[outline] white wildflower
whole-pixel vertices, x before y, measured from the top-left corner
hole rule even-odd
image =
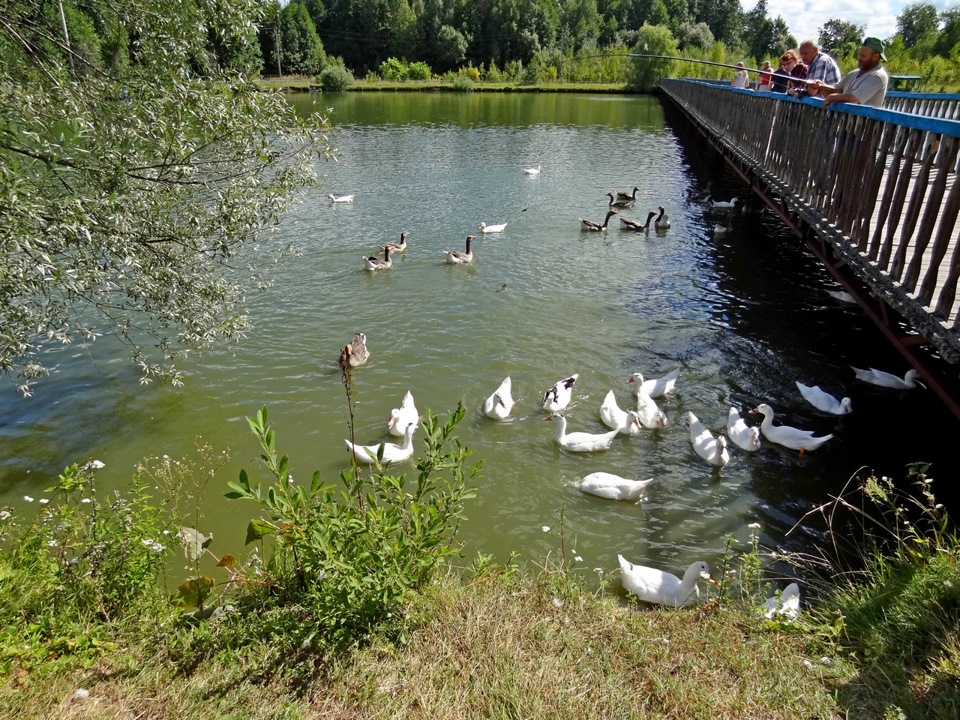
[[[554,606],[557,608],[562,608],[564,604],[562,600],[558,598],[554,597],[552,601]]]
[[[92,502],[92,499],[90,498],[83,498],[79,501],[84,504],[88,504]]]
[[[97,460],[93,460],[87,463],[86,468],[91,469],[98,470],[104,468],[105,464],[101,461]]]
[[[10,512],[3,510],[5,511],[0,511],[0,521],[6,521],[12,516]]]
[[[583,562],[583,558],[581,556],[577,555],[574,556],[574,561],[577,562]]]
[[[804,666],[806,669],[811,670],[815,669],[813,664],[810,660],[806,659],[802,661]]]
[[[542,530],[545,534],[546,533],[550,531],[550,527],[546,525],[542,526]]]
[[[833,662],[831,658],[824,656],[819,659],[819,662],[823,665],[828,666],[832,665]]]
[[[47,498],[42,498],[38,500],[39,504],[44,505],[49,503],[49,499]]]
[[[88,698],[90,693],[87,689],[83,688],[79,688],[73,693],[72,698],[74,700],[80,700]]]
[[[47,542],[47,546],[53,548],[57,547],[58,545],[57,541],[54,539],[52,539]]]
[[[760,523],[755,522],[748,524],[747,528],[754,529],[760,529],[761,526]]]
[[[34,498],[28,495],[25,495],[23,499],[27,502],[30,503],[34,501]]]

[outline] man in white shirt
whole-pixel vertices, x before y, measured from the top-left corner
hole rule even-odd
[[[848,102],[877,107],[882,107],[889,83],[889,75],[880,63],[886,61],[884,41],[874,37],[867,37],[863,41],[858,54],[858,69],[849,73],[834,87],[825,84],[821,81],[816,81],[810,84],[810,93],[824,96],[823,106],[827,107],[834,102]]]

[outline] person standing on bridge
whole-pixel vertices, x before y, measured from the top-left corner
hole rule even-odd
[[[749,76],[742,61],[736,64],[737,69],[731,82],[732,87],[739,88],[747,88],[749,84]]]
[[[818,94],[824,97],[823,106],[827,107],[834,102],[848,102],[877,107],[882,107],[889,83],[889,76],[881,61],[886,61],[884,41],[874,37],[866,37],[863,41],[858,54],[858,70],[850,71],[834,88],[819,81],[812,83],[810,89],[811,94]]]
[[[806,79],[810,81],[818,80],[827,85],[834,86],[842,79],[842,73],[835,59],[827,53],[822,52],[814,40],[808,39],[800,43],[799,52],[802,60],[807,66],[807,72]],[[796,97],[804,97],[808,95],[814,95],[816,87],[808,83],[796,89],[792,94]]]

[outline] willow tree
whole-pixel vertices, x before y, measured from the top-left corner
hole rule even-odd
[[[135,3],[114,3],[109,0],[5,0],[0,18],[0,226],[0,368],[25,394],[49,369],[47,346],[112,335],[128,344],[146,382],[158,377],[180,382],[177,360],[183,353],[242,336],[247,324],[242,307],[246,291],[268,284],[260,268],[288,249],[269,242],[251,243],[272,227],[299,190],[313,182],[316,155],[328,152],[322,120],[299,119],[282,96],[260,90],[249,78],[258,53],[239,50],[256,46],[256,23],[265,4],[258,0],[139,0]]]

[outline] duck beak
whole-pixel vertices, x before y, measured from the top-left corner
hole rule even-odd
[[[716,579],[711,573],[701,573],[701,577],[706,580],[707,580],[716,586],[720,588],[720,583]]]
[[[757,407],[753,407],[755,408],[749,410],[748,413],[757,413],[759,412]]]

